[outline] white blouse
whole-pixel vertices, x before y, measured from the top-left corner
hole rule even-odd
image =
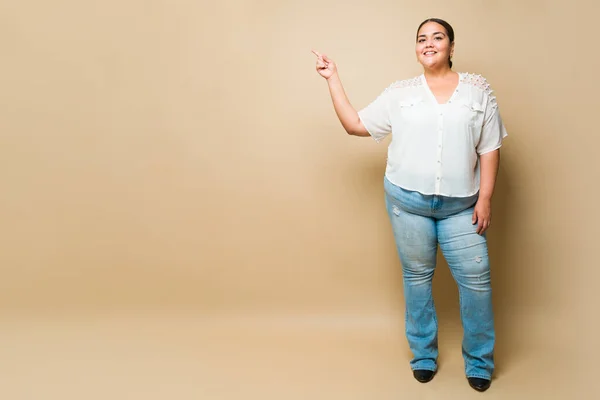
[[[358,112],[361,121],[374,140],[379,142],[391,133],[392,139],[388,148],[386,175],[390,182],[405,189],[428,194],[456,197],[467,197],[475,194],[479,191],[480,173],[479,155],[498,149],[507,134],[500,115],[495,97],[485,78],[477,74],[459,73],[459,84],[447,103],[439,104],[430,89],[423,74],[413,78],[396,82],[389,86],[370,104]]]

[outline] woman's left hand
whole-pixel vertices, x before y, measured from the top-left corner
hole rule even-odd
[[[473,215],[472,222],[473,224],[477,224],[477,233],[481,235],[490,227],[491,223],[491,200],[479,199],[476,204]]]

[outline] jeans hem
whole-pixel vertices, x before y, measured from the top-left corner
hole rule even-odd
[[[425,370],[435,372],[437,371],[437,366],[435,367],[424,367],[414,366],[410,368],[412,371],[419,370]]]
[[[470,378],[478,378],[482,379],[491,380],[491,376],[487,375],[474,374],[470,374],[465,377]]]

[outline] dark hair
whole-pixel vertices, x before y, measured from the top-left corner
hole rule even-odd
[[[441,19],[435,18],[429,18],[421,23],[418,28],[417,31],[417,41],[418,39],[418,33],[423,25],[429,22],[434,22],[439,24],[443,26],[445,29],[449,38],[451,45],[454,41],[454,37],[455,37],[453,28],[452,27],[449,23]],[[452,61],[450,56],[448,60],[450,68],[452,67]]]

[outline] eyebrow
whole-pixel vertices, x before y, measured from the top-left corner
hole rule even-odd
[[[432,35],[440,34],[445,35],[443,32],[434,32]],[[422,34],[417,37],[427,36],[425,34]]]

